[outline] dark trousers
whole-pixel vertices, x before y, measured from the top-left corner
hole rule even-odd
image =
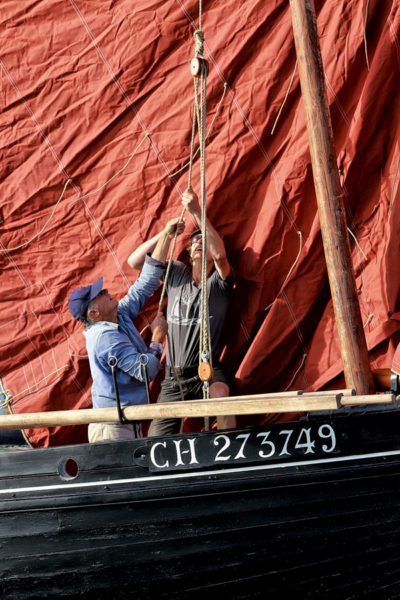
[[[182,419],[166,418],[161,419],[154,419],[149,427],[148,436],[161,436],[180,433]],[[168,402],[176,402],[182,400],[182,396],[178,382],[176,381],[171,372],[167,368],[167,375],[161,385],[161,390],[158,398],[157,403]],[[203,383],[198,377],[194,382],[192,373],[186,377],[181,375],[179,378],[182,388],[183,400],[194,400],[203,398]],[[213,377],[211,384],[218,381],[228,384],[228,380],[220,367],[216,366],[213,371]]]
[[[179,433],[182,419],[166,418],[161,419],[154,419],[151,424],[148,432],[148,436],[163,436],[165,435]],[[167,378],[162,382],[160,394],[156,403],[169,402],[174,402],[182,400],[180,389],[178,383],[172,379]],[[184,400],[190,400],[201,399],[203,396],[202,387],[202,383],[199,379],[193,383],[192,378],[183,378],[181,375],[180,379],[182,390]],[[188,383],[185,382],[189,379]]]

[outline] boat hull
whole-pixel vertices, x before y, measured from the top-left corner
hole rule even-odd
[[[203,598],[207,591],[218,593],[220,598],[253,598],[292,592],[301,598],[400,598],[400,444],[394,440],[400,421],[398,411],[380,411],[343,419],[336,428],[344,438],[354,431],[354,451],[321,456],[312,453],[255,462],[157,471],[138,465],[143,441],[85,445],[8,454],[2,468],[0,502],[0,583],[3,599],[83,597],[87,600],[109,598],[111,591],[116,598],[131,598],[136,591],[143,598]],[[80,467],[77,475],[63,469],[70,459]],[[202,439],[216,440],[217,432],[201,434]],[[280,432],[290,430],[290,424],[276,427]],[[155,438],[145,444],[165,443]],[[18,468],[18,478],[10,473]]]

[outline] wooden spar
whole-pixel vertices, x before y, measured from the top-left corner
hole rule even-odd
[[[313,0],[290,0],[290,4],[302,95],[306,117],[314,181],[324,249],[344,371],[346,386],[355,389],[357,394],[368,394],[374,391],[366,341],[358,301],[347,230],[344,205],[338,170],[326,90]]]
[[[325,410],[334,410],[343,405],[376,404],[389,403],[395,399],[395,395],[383,394],[364,396],[354,396],[348,393],[344,394],[333,391],[322,393],[281,395],[267,394],[221,398],[215,399],[140,405],[124,407],[124,417],[130,420],[142,421],[156,418],[183,417],[201,417],[225,415],[282,413],[297,412],[305,412]],[[46,427],[63,426],[118,421],[118,413],[116,408],[103,408],[101,409],[91,409],[0,415],[0,430],[26,429],[38,427]]]

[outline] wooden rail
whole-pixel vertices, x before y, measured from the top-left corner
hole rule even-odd
[[[352,389],[309,393],[284,392],[273,394],[264,394],[221,398],[215,399],[131,406],[124,408],[125,419],[141,421],[157,418],[176,417],[200,417],[226,415],[244,415],[297,412],[308,412],[324,410],[334,410],[344,406],[367,404],[384,404],[392,402],[397,398],[392,394],[381,394],[356,396],[352,394]],[[63,426],[118,421],[118,413],[116,408],[104,408],[63,411],[57,411],[4,415],[0,415],[0,430],[27,429],[39,427],[46,427]]]

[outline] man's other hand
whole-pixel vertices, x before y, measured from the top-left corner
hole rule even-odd
[[[181,222],[179,217],[175,218],[168,221],[165,227],[165,233],[172,239],[175,235],[176,232],[178,236],[179,235],[183,232],[185,227],[185,223],[183,219]]]
[[[190,188],[183,193],[182,198],[182,204],[191,214],[195,214],[200,212],[200,208],[198,198],[195,192]]]
[[[162,343],[163,340],[167,332],[168,328],[167,322],[162,312],[158,312],[156,316],[152,322],[150,326],[152,333],[152,342]]]

